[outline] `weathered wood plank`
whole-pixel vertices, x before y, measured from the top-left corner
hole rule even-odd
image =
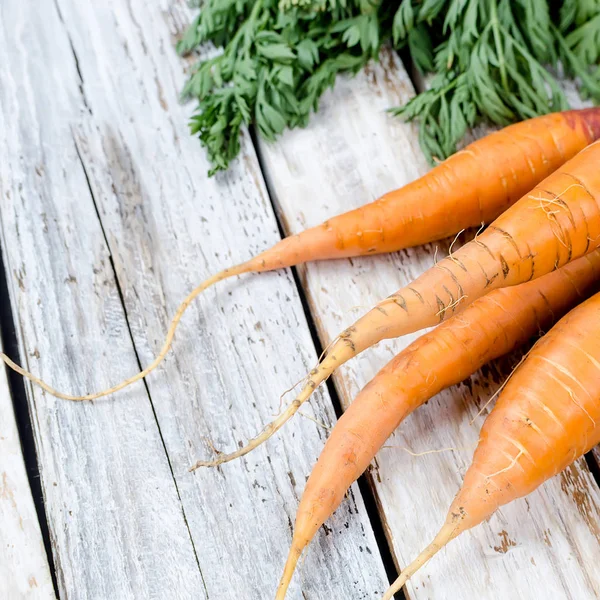
[[[355,207],[413,179],[426,170],[413,127],[385,115],[384,109],[406,101],[412,93],[411,84],[396,57],[384,52],[381,65],[372,66],[353,81],[341,80],[326,98],[308,128],[286,133],[280,143],[260,145],[267,180],[290,234],[321,222],[330,216]],[[483,525],[456,541],[440,556],[429,563],[407,586],[408,595],[414,599],[503,598],[535,599],[541,596],[580,599],[597,598],[600,576],[597,566],[600,555],[600,493],[583,460],[527,498],[504,508]],[[371,477],[397,563],[404,566],[436,534],[473,454],[483,416],[468,424],[518,359],[506,359],[502,365],[487,368],[470,380],[440,395],[408,419],[374,461]],[[432,264],[435,250],[431,245],[387,256],[314,264],[301,269],[302,278],[324,345],[374,303],[396,290]],[[382,343],[342,368],[334,380],[344,403],[348,404],[364,384],[399,350],[416,337],[408,336],[400,340]],[[458,450],[415,458],[396,447],[420,451],[453,447]],[[449,246],[441,244],[440,251],[443,255]]]
[[[3,249],[24,363],[59,388],[80,392],[104,386],[138,369],[109,255],[71,132],[73,123],[89,114],[80,92],[76,65],[65,29],[54,2],[10,1],[0,4],[0,132],[0,188]],[[77,404],[56,400],[27,385],[60,595],[68,599],[205,598],[201,577],[173,477],[147,393],[142,386],[122,394],[114,401]]]
[[[24,282],[25,291],[14,285],[15,304],[20,304],[25,355],[37,345],[41,356],[31,367],[62,389],[81,392],[103,386],[137,370],[108,260],[110,253],[122,291],[135,348],[144,365],[158,352],[174,309],[188,291],[204,277],[275,242],[279,235],[252,146],[246,136],[242,157],[228,176],[209,180],[203,151],[187,130],[188,108],[179,107],[176,96],[184,80],[182,62],[171,49],[174,38],[191,16],[179,3],[114,0],[102,3],[57,0],[63,27],[55,23],[56,15],[35,16],[36,4],[12,2],[11,23],[27,23],[32,46],[13,59],[13,70],[40,116],[18,113],[22,133],[32,121],[46,134],[40,148],[24,146],[26,160],[16,178],[8,143],[3,152],[10,164],[2,173],[13,183],[7,200],[5,238],[11,266]],[[81,537],[95,544],[102,522],[117,530],[129,524],[119,492],[125,484],[141,487],[141,476],[166,490],[175,483],[200,569],[183,555],[177,572],[181,579],[162,582],[164,565],[144,577],[154,585],[136,597],[255,599],[273,596],[291,536],[290,525],[305,477],[324,443],[325,430],[307,419],[297,419],[284,437],[249,458],[213,471],[186,472],[195,459],[211,453],[206,437],[219,447],[232,447],[252,434],[278,410],[280,392],[317,361],[294,281],[288,271],[234,281],[208,292],[185,317],[168,361],[146,381],[152,405],[142,383],[113,399],[75,407],[34,394],[41,452],[81,463],[58,483],[76,497],[87,484],[118,513],[109,518],[95,501],[84,505],[93,515],[65,515],[58,500],[50,497],[55,529],[87,526],[92,531]],[[322,534],[307,557],[302,592],[297,582],[289,597],[311,599],[377,597],[386,585],[384,570],[360,495],[354,487],[351,501]],[[184,549],[191,542],[155,507],[156,491],[148,502],[135,495],[127,506],[137,514],[148,511],[147,532],[143,547],[121,548],[117,555],[129,558],[139,552],[148,564],[166,560],[167,547]],[[73,536],[58,547],[58,557],[71,556],[75,571],[93,562],[98,577],[113,578],[107,547],[97,548],[97,561],[89,561]],[[125,598],[126,594],[89,585],[89,577],[79,571],[81,597]],[[335,419],[328,396],[321,394],[310,415],[328,424]],[[162,469],[165,459],[153,445],[156,426],[145,413],[154,410],[173,476]],[[20,203],[18,180],[27,182],[35,200],[24,195],[30,213],[28,226]],[[55,464],[49,457],[43,467],[47,494],[52,496]],[[132,472],[109,478],[103,468],[124,460]],[[54,75],[45,87],[33,87],[40,68]],[[83,166],[107,242],[105,246],[89,192],[84,189]],[[36,308],[37,286],[43,286],[43,309]],[[59,50],[42,48],[49,38],[57,38]],[[150,439],[141,444],[134,434],[139,429]],[[44,180],[57,184],[52,190],[39,189]],[[39,161],[44,177],[29,172]],[[64,49],[67,33],[75,56]],[[19,224],[20,238],[7,230]],[[281,359],[283,349],[291,350],[291,358]],[[121,542],[135,537],[124,531]],[[71,131],[81,160],[74,152]],[[165,512],[175,503],[168,497]],[[36,259],[26,248],[36,247]]]
[[[26,472],[6,371],[3,367],[0,371],[0,532],[0,597],[17,600],[24,599],[46,600],[55,598],[51,576],[37,516]]]

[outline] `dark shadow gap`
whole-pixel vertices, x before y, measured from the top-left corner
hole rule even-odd
[[[425,82],[424,75],[417,69],[407,46],[396,51],[399,56],[404,67],[417,94],[425,91]]]
[[[399,572],[394,561],[391,549],[385,532],[383,523],[370,476],[366,471],[357,481],[367,513],[369,517],[376,541],[379,549],[386,575],[390,584],[394,582],[398,576]],[[335,386],[331,383],[328,387],[334,406],[339,405],[339,398],[334,399]],[[395,600],[409,600],[403,588],[394,595]]]
[[[600,486],[600,466],[595,456],[592,452],[588,452],[584,457],[588,467],[596,483]]]
[[[385,534],[383,523],[371,485],[365,473],[358,480],[358,484],[379,551],[388,580],[391,584],[399,574],[394,562],[391,549]],[[318,356],[323,352],[324,348],[320,340],[297,268],[293,267],[291,271],[301,301],[302,307],[308,326],[312,341]],[[251,127],[250,134],[267,189],[269,197],[275,215],[279,233],[282,238],[287,236],[285,231],[280,212],[274,200],[275,195],[270,185],[266,170],[264,166],[257,139],[255,130]],[[328,392],[337,418],[339,419],[343,412],[341,403],[336,388],[331,378],[326,381]],[[402,589],[394,596],[395,600],[408,600]]]
[[[55,594],[59,598],[58,584],[53,556],[46,510],[41,482],[40,473],[30,410],[23,379],[20,375],[5,365],[9,389],[13,404],[15,417],[24,461],[29,484],[40,528]],[[21,364],[26,364],[21,359],[14,318],[10,298],[4,259],[2,250],[0,247],[0,336],[5,353]]]

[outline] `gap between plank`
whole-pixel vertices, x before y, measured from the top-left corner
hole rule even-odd
[[[598,454],[596,454],[593,450],[588,453],[584,457],[587,465],[595,481],[600,488],[600,465],[597,459]],[[600,449],[600,446],[595,447]]]
[[[391,584],[399,575],[385,531],[382,517],[378,507],[369,475],[365,472],[357,481],[358,485],[379,551],[388,580]],[[301,282],[297,267],[291,267],[290,269],[300,299],[303,312],[307,321],[309,332],[318,357],[321,355],[324,349],[319,337],[304,289]],[[277,227],[281,238],[287,237],[280,213],[274,199],[274,193],[270,187],[257,139],[257,134],[253,126],[249,131],[266,188],[269,200],[275,215]],[[334,384],[331,377],[325,382],[337,420],[343,413],[342,406]],[[395,600],[408,600],[403,588],[394,596]]]
[[[129,320],[122,290],[118,277],[107,236],[104,228],[99,210],[91,185],[85,164],[77,143],[76,137],[72,136],[78,159],[81,165],[89,192],[107,248],[109,252],[109,258],[115,284],[123,310],[123,313],[128,335],[131,343],[139,371],[143,370],[140,358],[135,343]],[[144,377],[142,380],[150,405],[157,427],[160,438],[166,457],[179,503],[180,503],[181,511],[201,578],[207,598],[209,598],[208,591],[193,538],[191,532],[190,528],[173,468],[169,455],[149,388],[146,380]]]
[[[58,584],[46,511],[33,429],[32,419],[23,378],[16,372],[4,365],[7,375],[9,391],[11,397],[24,463],[41,533],[55,596],[59,598]],[[21,359],[15,324],[15,318],[12,308],[3,253],[0,247],[0,336],[5,353],[25,365]]]
[[[426,87],[424,75],[418,70],[414,62],[407,46],[399,50],[391,49],[398,54],[408,76],[416,93],[419,94],[427,89]]]

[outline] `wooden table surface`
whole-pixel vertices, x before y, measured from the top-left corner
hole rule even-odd
[[[186,126],[193,107],[177,102],[189,62],[177,56],[172,47],[193,15],[181,0],[53,0],[2,0],[0,10],[0,233],[6,282],[0,284],[4,346],[28,368],[61,390],[78,394],[104,388],[138,371],[155,357],[177,304],[200,280],[273,244],[283,233],[290,234],[373,199],[427,171],[414,128],[388,116],[383,110],[406,101],[415,92],[399,57],[389,52],[353,80],[341,79],[306,129],[286,133],[276,144],[256,143],[244,132],[241,156],[227,174],[208,179],[205,154]],[[186,313],[167,360],[146,381],[92,404],[59,401],[16,377],[0,373],[0,599],[162,599],[259,600],[272,598],[288,550],[297,505],[307,477],[340,407],[345,407],[377,370],[414,337],[383,343],[347,364],[301,411],[278,435],[246,458],[214,470],[187,471],[195,459],[211,456],[211,445],[229,450],[253,436],[279,409],[279,395],[312,368],[322,347],[371,304],[392,292],[434,262],[433,245],[392,255],[306,265],[296,270],[238,277],[206,292]],[[397,572],[436,532],[467,468],[485,414],[470,422],[520,357],[514,355],[488,367],[471,379],[437,396],[403,424],[308,550],[289,591],[290,600],[377,599]],[[409,600],[552,599],[586,600],[600,597],[600,491],[586,460],[581,460],[528,497],[502,509],[485,524],[464,535],[414,577],[404,592]],[[456,450],[416,457],[406,453],[449,447]]]

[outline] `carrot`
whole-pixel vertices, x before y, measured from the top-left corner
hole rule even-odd
[[[509,352],[545,329],[572,307],[600,287],[600,251],[595,251],[538,280],[510,288],[500,289],[491,292],[413,343],[391,360],[359,394],[334,428],[308,481],[298,509],[291,547],[275,600],[283,600],[299,557],[321,526],[340,504],[348,487],[362,474],[387,438],[410,413],[442,390],[465,379],[487,362]]]
[[[378,304],[364,316],[334,339],[325,358],[311,371],[301,392],[281,414],[243,447],[229,454],[220,454],[214,461],[198,461],[192,468],[219,465],[246,454],[269,438],[287,422],[320,383],[327,379],[335,369],[364,350],[384,339],[397,337],[435,325],[492,290],[534,280],[600,247],[600,140],[583,150],[574,158],[552,174],[505,212],[480,235],[421,275],[412,283]]]
[[[548,115],[510,126],[470,145],[413,183],[385,195],[372,203],[330,219],[321,225],[285,239],[248,261],[215,274],[192,291],[180,305],[170,325],[163,347],[154,361],[138,374],[108,389],[83,396],[72,396],[57,391],[20,367],[4,354],[0,355],[9,366],[53,395],[68,400],[92,400],[117,391],[145,377],[160,364],[170,349],[176,329],[186,309],[196,297],[212,285],[231,277],[251,272],[263,272],[311,261],[389,252],[443,238],[462,229],[492,220],[537,183],[567,161],[588,144],[600,137],[600,107]]]
[[[548,479],[564,469],[600,442],[600,293],[568,313],[546,336],[537,343],[522,366],[515,371],[484,424],[472,464],[465,475],[463,486],[452,503],[443,527],[430,545],[406,568],[384,596],[384,600],[389,600],[419,568],[455,537],[485,520],[504,504],[530,493]]]

